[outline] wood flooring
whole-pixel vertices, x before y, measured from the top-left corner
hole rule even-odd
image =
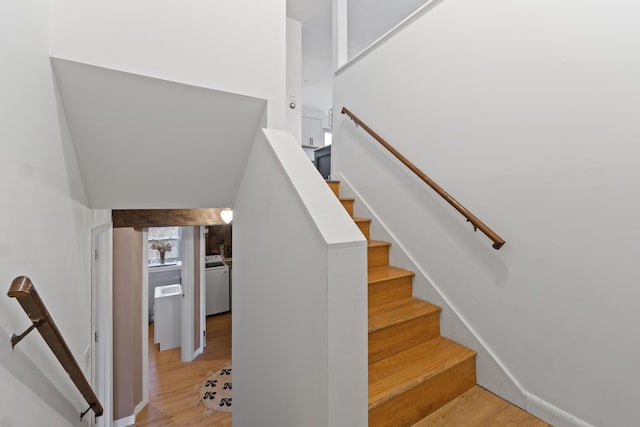
[[[227,313],[207,318],[207,347],[204,353],[191,363],[181,363],[180,358],[180,348],[159,353],[153,342],[153,324],[150,328],[149,367],[149,382],[150,404],[139,413],[134,426],[165,427],[192,426],[232,427],[231,413],[216,413],[210,416],[204,415],[205,407],[192,405],[199,398],[194,386],[203,382],[207,373],[221,368],[231,361],[231,315]],[[425,418],[415,423],[412,427],[551,427],[551,426],[478,386],[471,389]],[[394,371],[401,372],[403,367],[395,367]]]
[[[153,325],[150,326],[149,337],[149,405],[138,414],[134,426],[165,427],[191,426],[232,427],[231,413],[215,413],[211,416],[203,415],[207,408],[201,405],[196,406],[192,404],[198,401],[198,393],[194,387],[204,382],[208,374],[223,367],[231,361],[231,313],[207,317],[207,346],[204,353],[190,363],[183,363],[180,359],[180,348],[159,352],[158,346],[153,344]]]
[[[452,427],[553,427],[495,395],[480,387],[476,386],[415,424],[411,427],[439,427],[443,426]]]

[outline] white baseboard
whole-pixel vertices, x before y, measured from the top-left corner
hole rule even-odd
[[[135,417],[136,416],[132,415],[128,417],[127,417],[114,421],[114,427],[126,427],[135,424]]]
[[[134,414],[130,416],[114,421],[113,427],[126,427],[135,424],[137,414],[149,403],[143,400],[134,408]]]
[[[529,393],[526,393],[526,411],[555,427],[594,427],[594,426],[577,417],[570,414],[542,399]]]
[[[137,414],[144,409],[145,405],[146,407],[148,403],[148,401],[144,399],[135,407],[134,412],[134,417],[138,415]]]
[[[203,353],[204,349],[201,345],[193,354],[193,359],[194,359],[198,356]]]

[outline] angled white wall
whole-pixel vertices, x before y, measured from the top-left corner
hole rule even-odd
[[[585,425],[621,427],[637,424],[636,403],[640,346],[631,329],[640,322],[636,303],[640,300],[639,235],[637,224],[640,210],[636,184],[640,179],[640,133],[636,117],[640,107],[640,59],[636,53],[640,35],[635,18],[640,8],[626,1],[509,2],[460,0],[443,2],[336,76],[334,91],[334,111],[347,106],[508,241],[502,250],[496,252],[481,233],[474,234],[464,219],[377,147],[363,131],[337,114],[334,124],[333,170],[347,177],[431,281],[504,365],[525,395],[527,408],[556,426]],[[433,291],[426,285],[415,292],[423,297]]]
[[[91,227],[110,221],[110,211],[95,211],[87,208],[85,194],[61,105],[57,94],[48,54],[50,26],[49,1],[26,2],[3,2],[0,8],[0,53],[3,59],[0,75],[0,193],[3,197],[0,218],[0,380],[0,425],[13,426],[31,425],[70,426],[79,424],[79,414],[87,405],[38,333],[34,331],[11,352],[8,335],[26,330],[30,323],[25,313],[16,301],[7,297],[6,293],[13,278],[22,274],[30,277],[75,357],[84,369],[84,351],[90,345],[91,267]]]
[[[204,208],[222,206],[232,206],[256,131],[264,122],[266,100],[157,79],[54,58],[53,65],[90,207],[135,209],[160,208]]]
[[[285,129],[286,77],[286,6],[284,0],[266,2],[258,0],[237,1],[227,0],[213,2],[197,0],[186,3],[176,0],[143,0],[132,3],[124,0],[88,2],[80,0],[61,0],[52,5],[54,14],[51,50],[52,56],[127,72],[268,100],[268,127]]]
[[[367,426],[367,330],[366,241],[349,216],[309,161],[291,134],[272,130],[263,130],[256,138],[234,207],[233,348],[234,388],[234,425],[295,427],[302,426]]]

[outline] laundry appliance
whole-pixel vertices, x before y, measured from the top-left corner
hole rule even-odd
[[[221,255],[211,255],[205,257],[205,273],[206,295],[206,316],[229,311],[230,305],[229,267],[224,261]]]

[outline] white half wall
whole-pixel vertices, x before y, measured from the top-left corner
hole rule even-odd
[[[0,73],[0,190],[3,199],[0,214],[0,334],[0,426],[40,425],[55,426],[79,425],[79,413],[87,407],[80,394],[37,332],[33,330],[12,353],[8,337],[13,333],[22,333],[31,323],[17,301],[5,295],[15,276],[26,275],[30,277],[80,366],[85,369],[84,354],[91,341],[91,228],[110,221],[110,210],[88,210],[83,186],[49,61],[48,50],[50,26],[49,1],[3,2],[0,6],[0,54],[3,58]]]
[[[528,410],[557,426],[587,425],[621,427],[637,424],[637,386],[639,379],[640,342],[633,338],[633,325],[639,325],[640,275],[640,232],[636,222],[640,214],[637,184],[640,179],[640,132],[636,117],[640,107],[640,57],[636,54],[640,36],[636,20],[640,7],[625,1],[520,2],[455,0],[442,2],[338,74],[334,82],[334,111],[346,106],[503,237],[508,243],[498,252],[455,211],[373,143],[372,139],[340,114],[334,118],[333,171],[345,176],[429,279],[458,312],[525,393]],[[415,290],[417,294],[429,294],[427,287]]]
[[[264,129],[256,138],[234,207],[234,265],[233,308],[234,424],[290,427],[307,426],[367,426],[367,304],[366,241],[344,209],[311,164],[290,133]]]
[[[94,2],[78,0],[61,0],[52,4],[54,15],[50,54],[55,57],[166,80],[264,99],[268,101],[268,127],[285,129],[286,81],[286,5],[284,0],[265,1],[257,0],[234,1],[230,0],[215,1],[196,0],[186,3],[176,0],[141,0],[133,3],[125,0],[105,0]]]

